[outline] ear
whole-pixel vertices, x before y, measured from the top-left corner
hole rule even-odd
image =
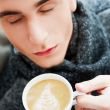
[[[72,12],[76,12],[75,11],[77,7],[77,3],[76,0],[69,0],[70,2],[70,7]]]

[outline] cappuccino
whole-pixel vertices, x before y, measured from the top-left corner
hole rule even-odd
[[[69,103],[71,98],[70,91],[65,83],[61,82],[60,80],[50,79],[47,79],[43,80],[33,85],[30,89],[27,94],[27,99],[26,99],[29,110],[65,110],[65,109],[68,105]]]

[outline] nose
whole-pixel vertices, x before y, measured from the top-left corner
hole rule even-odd
[[[28,38],[30,43],[34,45],[41,46],[43,47],[45,44],[48,34],[45,28],[42,24],[43,23],[41,23],[36,20],[30,20],[32,21],[28,23]]]

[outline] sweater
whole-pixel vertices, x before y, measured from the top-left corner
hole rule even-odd
[[[74,91],[75,89],[75,83],[92,79],[98,75],[105,75],[110,74],[110,38],[109,33],[110,25],[109,21],[110,17],[110,0],[79,0],[77,2],[77,7],[76,11],[72,14],[73,26],[74,27],[70,42],[66,53],[64,61],[60,64],[54,67],[48,69],[44,69],[35,64],[29,59],[21,53],[20,52],[16,53],[12,50],[7,65],[6,63],[6,67],[3,72],[0,76],[0,110],[25,110],[22,103],[22,96],[23,90],[26,85],[30,80],[38,75],[45,73],[53,73],[58,74],[66,78],[71,84],[73,88]],[[74,107],[71,109],[74,110]]]

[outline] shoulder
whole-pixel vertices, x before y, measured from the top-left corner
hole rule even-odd
[[[98,19],[99,17],[100,22],[104,28],[105,31],[108,37],[110,43],[110,35],[109,37],[110,29],[110,21],[109,23],[110,19],[110,0],[78,0],[78,2],[82,3],[84,7],[84,8],[88,10],[96,15],[97,15]]]
[[[108,9],[110,9],[110,0],[78,0],[78,2],[82,2],[85,7],[94,12],[97,14],[98,14]]]

